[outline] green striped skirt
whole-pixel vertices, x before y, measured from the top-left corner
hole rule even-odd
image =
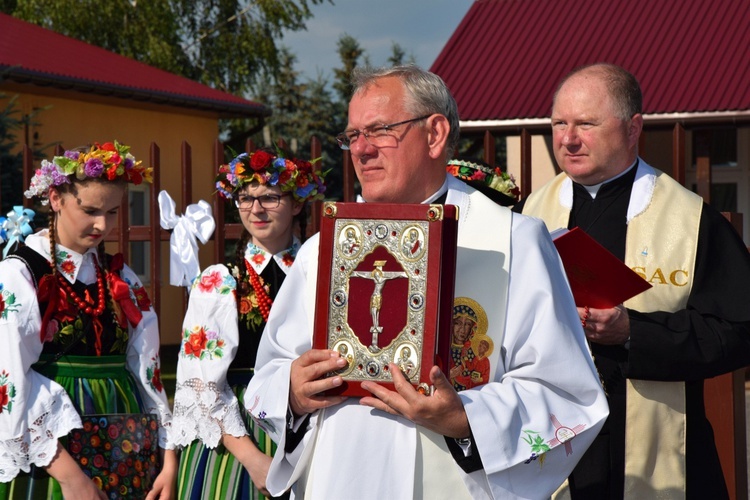
[[[83,415],[114,413],[142,413],[142,406],[136,384],[132,376],[125,366],[125,355],[95,356],[63,356],[59,361],[48,361],[52,358],[44,354],[39,362],[31,367],[37,371],[58,383],[65,389],[79,413]],[[62,499],[61,487],[43,469],[32,466],[30,473],[21,473],[10,483],[0,483],[0,499]]]
[[[220,444],[214,449],[206,448],[200,440],[197,440],[181,451],[178,479],[178,492],[180,500],[230,500],[261,499],[265,498],[255,487],[249,475],[240,462]],[[272,457],[277,447],[261,428],[255,426],[254,422],[245,410],[244,405],[240,403],[240,410],[248,432],[260,450]],[[231,381],[233,391],[241,403],[250,377],[233,377]]]

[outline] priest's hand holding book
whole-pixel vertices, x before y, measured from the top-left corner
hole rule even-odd
[[[607,345],[621,345],[626,344],[630,337],[630,324],[628,314],[624,306],[621,304],[613,308],[601,309],[585,307],[577,307],[578,312],[587,339],[591,342]]]
[[[630,337],[630,324],[628,314],[623,304],[628,299],[650,288],[650,284],[578,227],[569,230],[562,228],[550,233],[562,260],[587,339],[591,342],[607,345],[627,345]]]

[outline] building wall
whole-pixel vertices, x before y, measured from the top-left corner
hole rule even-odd
[[[712,182],[716,184],[737,184],[737,211],[743,215],[743,235],[745,243],[750,247],[750,127],[737,127],[737,165],[729,167],[725,166],[713,166],[712,171]],[[672,130],[649,130],[644,132],[644,145],[640,154],[647,163],[671,175],[673,167],[672,146]],[[551,135],[532,135],[532,191],[542,186],[559,173],[551,147]],[[506,140],[507,152],[507,170],[520,182],[520,136],[509,136]],[[696,170],[693,163],[692,132],[687,130],[685,136],[686,185],[691,189],[695,182]]]
[[[40,123],[24,132],[26,139],[39,145],[60,144],[67,149],[86,145],[92,142],[105,142],[115,140],[130,145],[132,154],[146,165],[149,161],[150,145],[153,141],[159,146],[161,165],[160,177],[161,189],[168,191],[180,208],[181,202],[181,148],[184,140],[191,146],[192,158],[193,203],[201,199],[211,202],[214,190],[213,183],[214,168],[213,153],[214,142],[218,136],[218,115],[204,112],[194,112],[167,106],[159,106],[74,92],[48,91],[40,87],[24,88],[20,86],[0,85],[0,91],[10,96],[17,95],[19,107],[25,115],[37,109],[36,122]],[[169,243],[164,242],[161,249],[162,261],[160,319],[162,344],[180,344],[184,290],[169,285]],[[200,248],[201,267],[209,265],[213,256],[211,248]],[[146,184],[131,189],[144,190],[147,201],[150,196]],[[117,244],[110,243],[107,251],[117,252]],[[54,154],[53,146],[44,150],[50,158]],[[150,276],[143,276],[145,283],[150,285]],[[18,137],[18,142],[23,144],[25,137]]]

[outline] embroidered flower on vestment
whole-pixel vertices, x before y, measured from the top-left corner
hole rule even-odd
[[[528,459],[523,463],[528,464],[532,461],[539,459],[539,464],[541,468],[544,463],[546,452],[550,451],[550,447],[537,431],[523,430],[525,437],[521,435],[521,439],[527,443],[531,448],[532,453],[529,459]]]

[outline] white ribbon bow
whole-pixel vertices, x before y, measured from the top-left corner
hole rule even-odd
[[[177,216],[175,210],[176,206],[174,201],[166,191],[162,190],[158,196],[160,211],[160,224],[163,229],[172,231],[170,239],[170,284],[176,286],[190,286],[193,279],[200,274],[200,266],[198,256],[198,247],[196,239],[200,239],[201,243],[205,244],[214,232],[215,226],[211,205],[203,200],[188,206],[184,215]]]
[[[7,218],[0,217],[0,245],[7,240],[7,244],[3,251],[3,257],[6,257],[9,250],[18,244],[23,243],[25,237],[32,233],[33,230],[30,224],[35,216],[35,211],[20,206],[14,206],[12,211],[7,214]]]

